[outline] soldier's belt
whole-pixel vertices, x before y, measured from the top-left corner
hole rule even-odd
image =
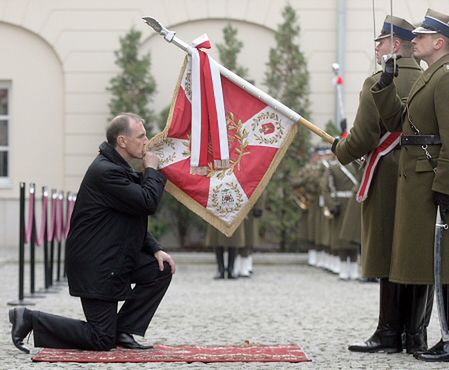
[[[439,135],[402,135],[401,138],[401,145],[441,145],[441,140]]]
[[[338,191],[331,193],[331,195],[334,198],[351,198],[353,196],[353,192],[351,191]]]

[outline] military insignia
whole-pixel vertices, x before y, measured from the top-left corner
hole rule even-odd
[[[228,214],[232,214],[240,211],[244,201],[244,198],[241,190],[239,186],[232,182],[222,182],[217,185],[211,189],[211,205],[215,214],[226,217]]]
[[[261,144],[271,145],[278,144],[283,137],[285,132],[281,119],[277,113],[271,110],[269,111],[263,111],[257,115],[253,118],[251,123],[252,129],[254,133],[254,137],[257,142]]]

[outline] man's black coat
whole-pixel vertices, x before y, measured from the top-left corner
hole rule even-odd
[[[100,152],[88,169],[80,186],[72,216],[71,227],[67,241],[67,272],[70,294],[75,296],[105,300],[124,300],[130,292],[130,276],[135,267],[138,258],[154,259],[153,254],[162,248],[147,230],[148,216],[155,213],[163,193],[166,180],[163,174],[149,167],[142,173],[136,173],[114,148],[105,141],[100,147]]]

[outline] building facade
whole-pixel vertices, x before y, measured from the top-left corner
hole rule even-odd
[[[170,104],[184,54],[181,50],[167,43],[141,20],[145,16],[153,16],[169,29],[176,31],[179,38],[189,41],[206,32],[212,42],[222,42],[222,29],[229,23],[238,28],[238,37],[245,45],[239,56],[239,63],[249,69],[250,79],[262,89],[269,49],[275,45],[274,32],[282,20],[282,10],[288,2],[298,11],[301,33],[298,40],[307,59],[310,76],[311,116],[306,118],[322,128],[336,116],[336,96],[333,78],[332,63],[339,61],[344,80],[344,105],[350,127],[357,107],[359,91],[364,78],[375,70],[373,37],[379,30],[386,14],[390,13],[390,0],[375,0],[363,0],[128,0],[0,0],[0,249],[18,245],[18,206],[19,182],[23,182],[69,191],[76,191],[87,167],[95,156],[99,145],[104,139],[104,130],[107,123],[109,95],[106,90],[109,80],[118,72],[113,52],[119,48],[119,38],[133,27],[143,32],[142,53],[150,51],[152,62],[151,71],[157,81],[157,91],[152,108],[158,113]],[[449,3],[445,0],[394,0],[393,14],[417,23],[421,21],[428,7],[449,14]],[[209,52],[216,58],[218,51],[213,49]]]

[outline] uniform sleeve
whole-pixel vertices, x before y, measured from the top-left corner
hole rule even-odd
[[[339,161],[343,164],[347,164],[365,155],[375,149],[378,145],[381,134],[381,129],[379,121],[379,115],[371,93],[370,89],[376,80],[372,77],[365,80],[360,96],[358,109],[356,115],[353,125],[347,137],[343,139],[337,144],[336,151],[336,155]]]
[[[374,101],[383,124],[388,131],[395,132],[402,131],[403,116],[405,105],[397,94],[396,86],[393,83],[383,89],[379,90],[378,86],[375,84],[371,87],[371,91]]]
[[[449,71],[444,73],[443,77],[439,79],[438,84],[435,90],[434,99],[435,112],[439,129],[439,133],[442,144],[439,155],[434,181],[432,186],[432,190],[447,194],[449,194]]]
[[[131,215],[150,215],[155,213],[157,209],[164,191],[166,180],[165,176],[156,170],[151,168],[146,168],[143,174],[142,184],[137,184],[130,180],[125,169],[115,167],[106,169],[100,178],[103,183],[101,187],[104,198],[108,206],[120,212],[127,213]]]

